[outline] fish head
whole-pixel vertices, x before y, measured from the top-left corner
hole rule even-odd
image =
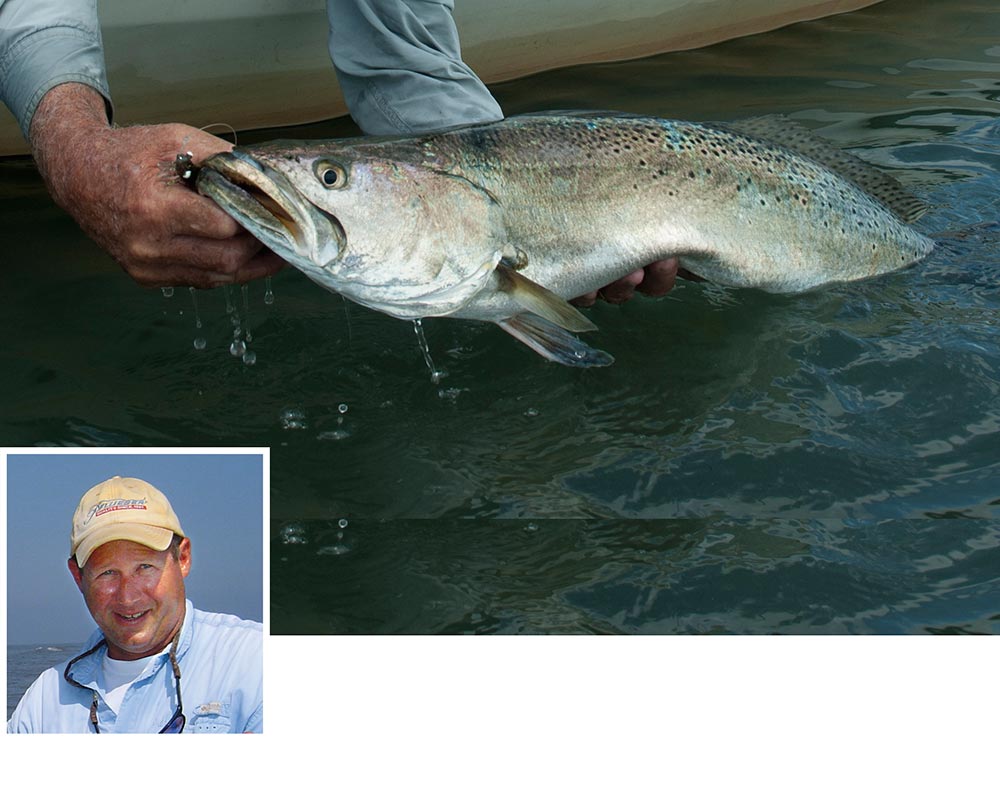
[[[196,180],[197,191],[209,197],[255,237],[316,282],[355,301],[403,319],[449,314],[468,302],[488,282],[506,244],[501,211],[490,193],[463,177],[431,166],[417,157],[396,155],[361,144],[278,142],[214,155],[203,161]]]

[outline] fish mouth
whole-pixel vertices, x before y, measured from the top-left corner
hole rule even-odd
[[[210,198],[237,222],[275,252],[294,263],[304,259],[322,267],[326,261],[316,259],[333,249],[334,257],[344,247],[345,231],[336,218],[303,199],[287,176],[243,151],[233,150],[212,155],[200,165],[194,186],[200,194]]]

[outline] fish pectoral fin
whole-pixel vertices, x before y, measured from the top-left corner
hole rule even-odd
[[[502,261],[495,269],[499,289],[508,294],[528,312],[533,313],[549,322],[569,331],[578,332],[596,330],[596,326],[587,318],[565,300],[539,284],[531,280]]]
[[[583,368],[609,366],[615,359],[605,352],[591,347],[560,327],[537,315],[530,313],[521,313],[499,321],[498,325],[505,331],[545,358],[564,365]]]

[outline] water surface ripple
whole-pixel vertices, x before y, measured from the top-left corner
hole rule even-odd
[[[440,379],[433,382],[411,326],[346,302],[287,270],[274,279],[271,305],[263,283],[252,283],[240,325],[252,327],[253,365],[229,353],[243,297],[218,291],[189,296],[139,290],[48,201],[30,165],[0,162],[0,231],[5,239],[3,386],[0,392],[0,441],[9,446],[271,446],[274,524],[273,628],[278,632],[402,631],[463,632],[998,632],[997,522],[1000,518],[1000,55],[1000,18],[993,3],[889,0],[866,9],[692,52],[560,70],[494,87],[506,112],[600,108],[710,121],[781,112],[890,172],[933,206],[919,224],[938,244],[930,258],[912,270],[790,298],[682,282],[667,297],[593,307],[594,343],[618,359],[611,368],[578,372],[546,363],[492,326],[428,319],[421,327]],[[344,518],[339,550],[321,554],[280,537],[288,524],[321,529]],[[329,136],[351,132],[339,121],[264,136]]]

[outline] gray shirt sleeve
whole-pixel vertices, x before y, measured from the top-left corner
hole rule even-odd
[[[57,85],[68,82],[83,83],[98,91],[105,99],[110,117],[111,111],[110,91],[107,84],[104,56],[95,0],[0,0],[0,98],[15,116],[26,139],[35,110],[46,92]]]
[[[458,35],[453,16],[453,0],[326,0],[330,25],[329,48],[341,88],[353,118],[366,134],[400,134],[417,133],[461,124],[494,121],[504,117],[500,107],[477,75],[462,61]]]

